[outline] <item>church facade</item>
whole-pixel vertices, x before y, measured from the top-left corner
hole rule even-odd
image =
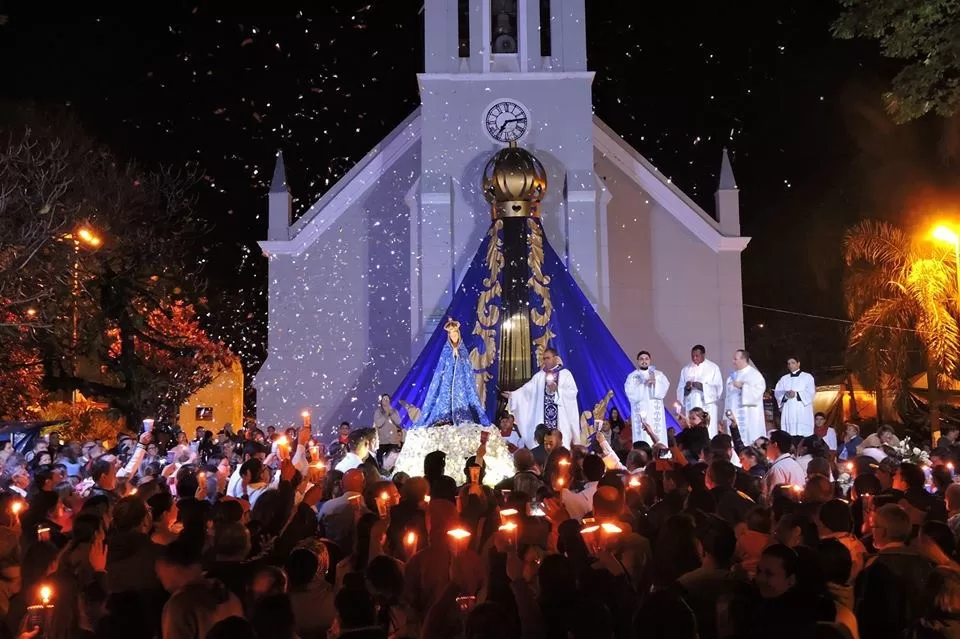
[[[723,364],[743,342],[740,254],[750,240],[739,235],[739,196],[728,157],[723,155],[714,217],[693,202],[592,113],[592,75],[587,66],[583,0],[425,0],[425,69],[418,77],[422,104],[295,222],[282,159],[278,158],[270,193],[268,238],[260,244],[268,260],[268,356],[255,378],[258,421],[278,425],[296,422],[304,409],[313,412],[315,424],[332,427],[341,420],[370,425],[379,394],[392,392],[439,323],[490,222],[489,206],[481,191],[482,170],[492,155],[512,141],[534,152],[546,168],[549,187],[541,209],[547,238],[625,351],[650,350],[657,366],[675,383],[694,343],[704,343],[711,358]]]

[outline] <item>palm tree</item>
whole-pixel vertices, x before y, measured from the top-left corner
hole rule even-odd
[[[924,356],[929,393],[931,435],[939,431],[940,415],[940,383],[950,380],[957,373],[960,332],[956,318],[958,313],[955,271],[946,260],[952,261],[952,252],[943,251],[930,242],[915,240],[903,230],[886,222],[866,220],[849,229],[844,235],[844,258],[848,269],[844,285],[848,313],[852,320],[848,345],[852,356],[868,363],[867,372],[879,388],[883,383],[883,374],[889,375],[892,391],[900,391],[907,375],[910,350],[919,350]]]

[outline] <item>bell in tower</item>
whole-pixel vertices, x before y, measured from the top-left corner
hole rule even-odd
[[[517,12],[517,0],[491,0],[491,23],[493,27],[491,31],[492,39],[491,45],[493,54],[514,54],[518,53],[517,40],[517,27],[518,23]]]

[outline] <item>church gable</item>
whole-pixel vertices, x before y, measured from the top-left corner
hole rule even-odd
[[[263,247],[270,257],[268,290],[269,302],[268,356],[253,382],[258,391],[258,417],[267,423],[284,424],[308,407],[318,417],[356,412],[357,407],[348,405],[370,389],[392,388],[409,366],[409,325],[410,271],[408,194],[414,189],[419,174],[420,158],[419,136],[386,142],[349,177],[354,183],[339,184],[307,214],[311,217],[298,226],[287,242],[262,242]]]

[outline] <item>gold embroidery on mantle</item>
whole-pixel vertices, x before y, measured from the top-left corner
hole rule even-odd
[[[549,287],[551,277],[544,275],[542,270],[544,259],[544,241],[542,233],[542,227],[531,217],[528,221],[529,231],[528,236],[528,246],[529,250],[528,263],[531,275],[527,283],[530,289],[541,298],[542,311],[532,304],[530,310],[531,321],[535,325],[544,329],[543,334],[532,342],[536,347],[536,351],[538,366],[543,352],[548,346],[555,335],[550,329],[548,325],[552,316],[553,307]]]
[[[502,220],[497,220],[491,227],[489,232],[490,240],[487,252],[487,266],[489,274],[483,281],[484,290],[479,296],[477,306],[477,318],[472,333],[480,337],[483,343],[483,352],[476,347],[471,350],[469,357],[475,376],[475,383],[481,405],[486,405],[486,384],[492,377],[488,370],[495,360],[497,352],[496,339],[496,326],[499,319],[500,309],[495,300],[500,297],[502,289],[498,277],[504,262],[500,232],[502,228]]]

